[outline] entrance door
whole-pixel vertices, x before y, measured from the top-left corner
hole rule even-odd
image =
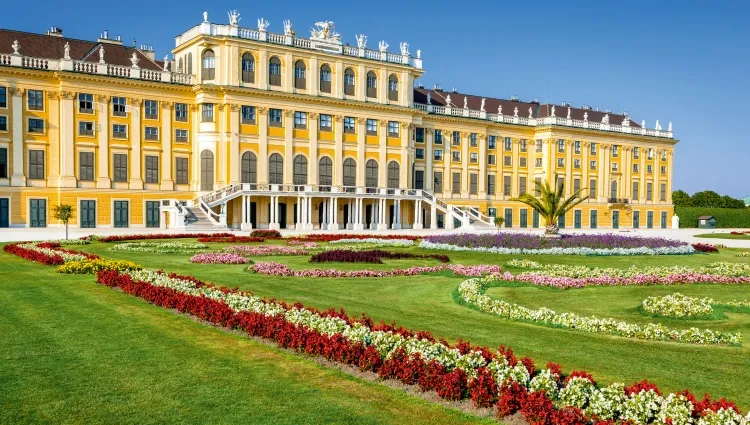
[[[146,201],[146,228],[160,228],[160,210],[159,201]]]
[[[539,228],[540,216],[538,211],[534,210],[533,209],[532,218],[532,227],[535,228]]]
[[[365,228],[369,228],[372,219],[373,213],[373,206],[371,205],[366,205],[365,208],[365,223],[367,227]]]
[[[293,211],[293,223],[298,223],[298,212],[297,214],[298,209],[297,207],[297,203],[294,203],[293,206],[294,206]]]
[[[651,229],[652,227],[653,229],[653,211],[648,211],[647,214],[647,228]]]
[[[619,211],[613,211],[612,214],[612,228],[615,229],[619,228]]]
[[[640,227],[640,216],[639,211],[634,211],[633,214],[633,228],[636,229]]]
[[[9,228],[9,198],[0,198],[0,228]]]
[[[30,199],[30,227],[46,227],[46,200],[42,199]]]
[[[582,213],[581,210],[575,210],[574,213],[574,228],[576,229],[580,229],[581,227],[581,217]]]
[[[128,201],[114,201],[114,226],[117,228],[128,228],[129,203]]]
[[[344,217],[344,221],[345,229],[347,224],[348,226],[349,221],[349,205],[345,203],[343,211]]]
[[[390,205],[388,210],[389,218],[388,224],[391,229],[394,221],[395,214],[394,213],[394,205]]]
[[[92,200],[80,200],[80,228],[96,228],[96,201]]]
[[[253,229],[257,229],[257,206],[256,202],[251,202],[250,205],[250,221],[253,227]]]
[[[285,229],[287,228],[286,215],[287,211],[287,207],[286,203],[279,203],[278,206],[278,211],[279,217],[278,221],[280,226],[280,228]]]

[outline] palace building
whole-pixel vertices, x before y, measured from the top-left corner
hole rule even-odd
[[[351,229],[449,228],[490,225],[498,214],[509,228],[542,228],[538,215],[512,198],[535,190],[535,182],[564,183],[568,195],[582,189],[589,198],[558,223],[565,228],[635,228],[666,227],[674,212],[671,198],[674,144],[672,126],[649,128],[626,115],[580,107],[476,96],[417,84],[424,72],[421,52],[401,42],[394,53],[383,40],[373,49],[363,34],[351,45],[344,43],[331,22],[317,22],[308,37],[299,35],[287,20],[281,33],[270,32],[268,22],[259,18],[257,28],[240,27],[239,13],[232,11],[227,24],[212,23],[205,12],[202,22],[176,37],[171,59],[157,60],[151,46],[129,47],[105,32],[96,41],[70,39],[54,26],[43,35],[0,29],[0,227],[40,227],[60,225],[51,217],[53,204],[74,204],[76,214],[70,225],[89,228],[132,227]]]

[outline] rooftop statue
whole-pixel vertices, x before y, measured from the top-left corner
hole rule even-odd
[[[209,12],[205,11],[203,13],[203,22],[208,22],[208,13]]]
[[[427,95],[427,104],[430,105],[431,103],[431,93],[428,92]]]
[[[567,119],[570,120],[571,118],[571,109],[569,106],[567,109]]]
[[[468,109],[468,97],[465,96],[464,99],[464,104],[463,108],[466,109]]]
[[[447,95],[446,99],[446,103],[447,105],[445,106],[451,107],[451,99],[450,95]]]
[[[533,118],[533,111],[532,107],[529,107],[529,118]]]
[[[588,112],[585,112],[584,115],[584,122],[587,122],[588,120]]]
[[[233,10],[229,12],[228,11],[229,22],[231,26],[238,26],[240,19],[240,14],[237,10]]]
[[[661,130],[662,128],[660,124],[659,120],[656,120],[656,122],[655,129],[657,130]]]
[[[501,103],[498,107],[498,115],[502,115],[502,106]]]
[[[673,130],[672,122],[670,121],[668,125],[668,132],[672,132]]]
[[[515,107],[514,110],[514,117],[518,117],[518,107]]]
[[[483,112],[485,112],[485,105],[486,99],[484,98],[482,98],[481,101],[480,111]]]
[[[401,54],[407,56],[405,55],[409,55],[409,47],[408,43],[404,42],[403,41],[400,45]]]
[[[130,59],[133,68],[138,68],[138,63],[140,59],[137,56],[136,52],[133,52],[133,54],[131,58]]]
[[[284,29],[284,33],[286,36],[290,36],[293,35],[292,27],[292,23],[291,20],[285,20],[284,22],[283,20]]]
[[[21,46],[17,40],[14,40],[12,47],[14,51],[13,55],[20,55],[19,51],[21,47]]]
[[[555,117],[555,105],[553,105],[551,109],[551,117]]]
[[[602,119],[602,124],[609,124],[609,114],[605,114],[603,118]]]
[[[334,27],[334,23],[330,21],[315,22],[315,28],[311,28],[311,34],[312,38],[331,41],[337,42],[341,42],[341,35],[335,32]]]
[[[258,30],[261,31],[266,31],[270,24],[270,22],[261,17],[257,22],[258,24]]]
[[[168,55],[164,57],[164,63],[163,70],[165,71],[169,71],[170,64],[170,60]]]
[[[646,124],[645,120],[642,120],[641,125],[641,127],[645,129],[646,128]]]
[[[363,49],[367,48],[366,47],[367,40],[367,36],[363,34],[360,34],[355,36],[357,41],[358,48]]]
[[[64,47],[64,55],[63,59],[68,60],[72,59],[71,58],[70,53],[70,46],[68,42],[67,41]]]
[[[389,44],[383,40],[382,39],[379,43],[379,49],[381,52],[385,52],[389,46]]]
[[[104,58],[105,50],[103,45],[102,45],[99,50],[99,63],[104,64],[105,62]]]

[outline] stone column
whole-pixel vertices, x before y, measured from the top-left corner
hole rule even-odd
[[[378,130],[379,140],[378,176],[378,187],[387,187],[387,153],[388,149],[387,145],[388,127],[387,129],[388,121],[386,120],[379,120],[379,126]]]
[[[130,165],[130,189],[143,189],[143,182],[141,168],[141,107],[142,101],[139,99],[130,99],[131,107],[131,121],[130,138],[131,142]],[[198,155],[198,168],[194,169],[195,174],[200,174],[200,159]],[[198,143],[196,139],[194,143]]]
[[[103,189],[107,189],[111,188],[111,180],[109,176],[109,148],[110,126],[109,122],[110,100],[110,96],[98,96],[99,108],[99,124],[101,127],[97,135],[98,139],[98,157],[97,188]],[[169,150],[161,154],[164,155],[170,155]]]
[[[468,142],[469,132],[461,132],[461,147],[462,151],[461,158],[461,197],[465,199],[468,198],[469,192],[468,185],[469,187],[468,177],[469,155],[469,140]]]
[[[170,191],[174,189],[174,182],[172,178],[172,137],[173,139],[172,125],[174,102],[161,102],[162,125],[161,130],[161,178],[161,190]]]
[[[230,135],[230,146],[229,155],[230,159],[228,169],[229,167],[229,184],[236,184],[240,183],[240,170],[241,166],[240,153],[240,143],[239,139],[241,106],[236,104],[230,104],[230,123],[229,127]]]
[[[24,173],[24,155],[23,130],[25,127],[23,119],[23,101],[24,89],[13,88],[9,89],[11,95],[11,105],[13,118],[12,123],[12,173],[10,182],[11,186],[26,186],[26,177]]]
[[[412,163],[410,160],[410,152],[409,148],[410,144],[411,128],[410,124],[406,122],[401,122],[401,163],[399,169],[399,188],[404,189],[412,187],[411,178],[412,173],[410,172]]]
[[[487,135],[482,135],[479,140],[479,165],[478,188],[478,197],[481,199],[486,198],[487,194],[487,183],[486,185],[487,173],[486,167],[487,163]]]
[[[257,164],[257,180],[259,184],[268,184],[268,163],[269,159],[268,152],[268,108],[264,107],[257,107],[259,128],[259,152]]]
[[[366,118],[358,118],[357,121],[358,125],[357,130],[358,139],[356,173],[356,187],[365,187],[365,151],[366,147],[365,144]],[[337,167],[342,167],[342,163],[337,165]]]
[[[319,130],[318,122],[319,114],[313,112],[308,115],[309,121],[309,134],[310,144],[309,142],[308,174],[307,183],[310,185],[319,184],[318,177],[318,128]],[[317,81],[316,77],[311,80]]]
[[[451,162],[452,160],[451,155],[452,139],[446,136],[451,133],[447,129],[443,131],[443,180],[442,184],[443,188],[443,192],[442,196],[448,198],[451,194],[452,179]]]
[[[437,217],[437,213],[435,205],[431,205],[430,218],[430,229],[436,229],[438,228]]]
[[[60,142],[59,149],[60,172],[59,187],[66,187],[70,188],[78,186],[75,173],[75,152],[74,139],[75,131],[74,110],[75,106],[75,93],[66,93],[61,97],[60,104],[60,113],[59,132]],[[140,152],[140,146],[137,151]]]
[[[434,176],[433,165],[433,151],[434,129],[424,129],[425,135],[425,161],[426,165],[425,172],[425,190],[429,192],[433,192]]]
[[[337,215],[337,198],[331,197],[329,201],[328,200],[329,205],[330,217],[328,228],[328,230],[338,230]]]
[[[60,156],[61,130],[60,118],[61,118],[60,108],[62,104],[61,100],[63,96],[72,96],[72,94],[64,92],[49,92],[46,107],[49,119],[46,127],[49,144],[47,148],[47,154],[46,158],[47,168],[46,172],[47,186],[52,187],[59,187],[60,183],[60,168],[62,164]],[[22,118],[22,125],[18,128],[22,133],[25,123]],[[28,160],[27,154],[23,155],[23,147],[21,151],[24,160]]]
[[[200,127],[199,105],[195,104],[190,105],[191,119],[191,126],[192,130],[191,133],[192,163],[190,175],[191,175],[190,184],[191,191],[196,192],[200,190],[200,145],[198,136]]]
[[[422,218],[422,210],[421,201],[416,199],[415,204],[415,217],[413,227],[413,229],[419,230],[423,228],[423,223],[421,222]]]
[[[332,176],[332,181],[333,185],[339,186],[343,185],[343,116],[334,116],[334,135],[335,143]],[[312,148],[312,139],[311,141],[311,150]],[[331,84],[335,86],[339,84]]]
[[[363,212],[363,208],[362,198],[355,198],[355,221],[353,225],[353,230],[362,230],[364,229],[362,213]]]
[[[380,199],[379,201],[377,230],[387,230],[386,218],[387,214],[387,199]]]
[[[397,199],[394,203],[394,220],[392,228],[395,230],[396,229],[401,229],[400,214],[401,216],[401,204],[400,206],[401,201]]]
[[[293,184],[293,164],[294,154],[293,147],[294,111],[290,110],[285,110],[284,113],[285,117],[284,124],[285,133],[284,148],[283,177],[283,184]]]
[[[312,206],[313,198],[306,198],[307,215],[306,216],[307,221],[306,228],[310,230],[314,229],[313,228],[312,221]]]

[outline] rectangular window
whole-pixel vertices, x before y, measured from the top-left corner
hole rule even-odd
[[[461,141],[460,131],[453,131],[452,139],[452,143],[455,147],[456,146],[460,145]]]
[[[8,125],[7,116],[0,116],[0,131],[8,131]]]
[[[424,143],[425,129],[418,126],[415,130],[415,142],[418,143]]]
[[[490,217],[496,217],[497,215],[497,208],[493,207],[489,207],[487,211],[487,215]]]
[[[39,228],[46,227],[46,199],[30,199],[30,206],[29,210],[30,220],[30,227]]]
[[[639,172],[639,164],[633,164],[633,172]]]
[[[666,174],[666,166],[661,166],[660,169],[661,174]]]
[[[542,181],[542,178],[540,177],[536,177],[534,181],[535,183],[534,195],[535,197],[539,197],[541,194],[540,186]]]
[[[613,145],[612,150],[612,157],[618,157],[619,155],[619,146],[617,145]]]
[[[145,127],[145,140],[150,140],[154,141],[159,140],[159,128],[157,127]]]
[[[503,195],[506,196],[510,196],[511,194],[511,176],[507,175],[503,176]]]
[[[93,136],[94,134],[94,123],[92,122],[80,121],[79,123],[79,127],[78,132],[80,136]]]
[[[188,184],[188,157],[175,157],[175,184]]]
[[[612,163],[612,170],[613,172],[617,172],[618,170],[618,163]]]
[[[493,174],[488,174],[487,179],[487,193],[490,195],[495,195],[496,187],[495,175]]]
[[[159,179],[159,156],[147,155],[145,158],[145,183],[158,183]]]
[[[442,161],[443,159],[443,151],[440,149],[435,149],[433,152],[434,156],[434,160],[438,161]]]
[[[78,95],[79,107],[79,112],[87,114],[93,114],[93,94],[87,94],[81,93]]]
[[[127,228],[129,224],[129,201],[114,201],[114,227],[119,228]]]
[[[574,141],[574,153],[576,154],[580,154],[581,152],[581,142],[579,141]]]
[[[542,167],[543,163],[543,159],[541,158],[535,158],[535,167]]]
[[[535,143],[535,148],[537,153],[539,153],[543,152],[543,142],[541,139],[537,139]]]
[[[504,160],[503,162],[504,166],[511,166],[512,164],[512,157],[507,155],[505,157],[504,155]]]
[[[648,201],[652,201],[653,199],[653,184],[650,182],[649,181],[646,185],[646,200]]]
[[[92,200],[81,200],[79,209],[80,223],[80,228],[96,228],[96,201]]]
[[[590,180],[589,191],[589,198],[594,199],[598,198],[597,197],[597,188],[596,186],[597,182],[594,178]]]
[[[565,178],[560,176],[557,179],[557,187],[564,187],[565,185]]]
[[[269,109],[269,113],[268,117],[269,121],[268,125],[270,126],[281,127],[282,125],[282,111],[279,109],[275,109],[271,108],[273,109]]]
[[[557,163],[557,167],[560,168],[564,168],[565,164],[565,162],[564,158],[558,158]]]
[[[470,162],[473,163],[478,163],[478,154],[474,152],[473,152],[471,153],[470,154]]]
[[[424,159],[424,149],[422,148],[416,148],[415,153],[416,160],[417,159]]]
[[[512,139],[509,137],[505,137],[504,140],[504,150],[507,151],[512,151]]]
[[[437,144],[443,144],[443,135],[442,130],[435,130],[434,137],[434,143]]]
[[[519,177],[519,195],[523,195],[526,194],[527,190],[527,177],[523,176]]]
[[[118,117],[125,117],[127,114],[127,99],[124,97],[120,97],[114,96],[116,97],[112,97],[112,115]]]
[[[470,139],[470,146],[473,147],[477,147],[478,145],[478,138],[476,133],[471,133],[469,137]]]
[[[633,227],[634,229],[638,229],[640,226],[640,211],[633,211]]]
[[[159,115],[158,106],[159,105],[158,101],[152,100],[144,100],[145,118],[148,119],[158,119]]]
[[[441,193],[443,190],[443,173],[441,172],[436,172],[438,171],[434,172],[434,191],[437,193]]]
[[[660,215],[661,217],[660,223],[660,227],[663,229],[666,229],[667,227],[667,213],[666,211],[662,211]]]
[[[79,152],[79,180],[84,181],[94,181],[94,152]]]
[[[399,133],[399,123],[394,121],[389,121],[388,124],[388,136],[391,137],[398,137]]]
[[[146,228],[160,228],[160,205],[159,201],[145,201],[146,211]]]
[[[470,176],[470,194],[477,194],[478,176],[476,173],[470,173],[469,178]]]
[[[596,170],[596,162],[597,161],[593,160],[591,161],[590,162],[590,169],[592,170]]]
[[[6,148],[0,148],[0,178],[8,178],[8,149]]]
[[[371,135],[377,135],[378,125],[378,124],[377,120],[373,119],[367,119],[366,124],[366,134]]]
[[[307,113],[305,112],[300,112],[298,111],[294,113],[294,128],[299,129],[306,129],[307,127]]]
[[[527,167],[527,158],[523,157],[522,156],[519,160],[519,167],[523,168]]]
[[[250,125],[256,124],[256,108],[253,106],[243,105],[241,108],[241,123],[244,124],[252,124]]]
[[[647,211],[647,228],[653,228],[653,211]]]
[[[182,129],[176,129],[175,132],[175,141],[178,142],[188,142],[188,130]]]
[[[201,105],[201,121],[204,122],[213,122],[214,120],[214,104],[210,103],[206,103]]]
[[[353,134],[356,132],[355,127],[355,118],[353,117],[344,117],[344,133]]]
[[[28,150],[29,158],[29,171],[28,179],[45,179],[45,150]]]
[[[668,151],[664,150],[662,152],[662,158],[661,156],[662,161],[666,161],[667,159],[667,152]]]
[[[127,125],[121,124],[113,124],[112,129],[112,136],[113,138],[117,138],[126,139],[127,137]]]
[[[638,200],[639,196],[639,182],[635,181],[633,182],[632,183],[632,197],[634,200]]]
[[[523,152],[527,152],[527,140],[525,139],[521,139],[520,142],[520,151]]]
[[[488,137],[488,148],[491,149],[496,149],[496,137],[497,136],[491,135],[489,136]]]
[[[454,172],[452,176],[452,193],[455,194],[460,194],[461,188],[461,173],[459,172]]]
[[[573,162],[574,169],[580,169],[581,167],[581,163],[580,159],[574,159],[574,164]]]
[[[573,193],[577,193],[580,191],[581,187],[581,181],[579,178],[575,178],[573,182]]]
[[[654,152],[652,148],[649,148],[648,151],[647,159],[652,160],[654,155],[653,156]]]
[[[513,212],[512,208],[505,208],[504,213],[505,217],[504,223],[504,227],[509,228],[513,227],[512,226],[513,216]]]
[[[592,229],[596,229],[598,224],[597,221],[598,216],[597,215],[597,210],[591,210],[590,215],[590,228]]]
[[[31,133],[44,133],[45,131],[45,123],[43,119],[33,118],[29,118],[28,121],[28,132]]]
[[[648,174],[652,174],[653,172],[653,166],[651,165],[647,165],[647,172]]]
[[[187,122],[188,120],[188,105],[184,103],[176,103],[175,106],[175,121],[183,122]]]
[[[422,170],[416,170],[415,173],[415,189],[419,190],[424,189],[424,171]]]
[[[454,162],[460,162],[461,160],[461,152],[459,151],[451,151],[453,163]]]
[[[27,90],[27,105],[29,110],[36,110],[40,111],[44,110],[44,102],[43,91],[37,90]]]
[[[118,182],[127,182],[128,178],[128,154],[113,154],[113,165],[114,177],[113,181]]]
[[[7,88],[5,87],[0,87],[0,108],[7,108]]]
[[[661,183],[660,186],[660,201],[666,201],[666,185],[665,183]]]
[[[528,209],[524,208],[523,208],[521,209],[520,210],[520,214],[519,227],[522,228],[527,228],[528,226]]]
[[[634,147],[633,150],[633,157],[637,159],[638,157],[639,159],[639,147]]]
[[[489,154],[488,157],[488,164],[491,165],[495,165],[496,163],[496,155],[492,154]]]
[[[558,152],[562,153],[565,152],[565,142],[563,139],[559,139],[558,142]]]
[[[324,114],[320,114],[319,119],[319,126],[320,130],[325,131],[331,131],[332,127],[332,116],[330,115]]]

